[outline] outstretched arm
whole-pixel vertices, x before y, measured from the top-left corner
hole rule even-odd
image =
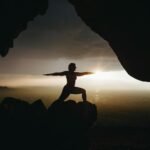
[[[56,73],[44,74],[46,76],[62,76],[66,75],[66,72],[54,72]]]
[[[95,74],[92,72],[76,72],[77,76],[82,76],[86,75]]]

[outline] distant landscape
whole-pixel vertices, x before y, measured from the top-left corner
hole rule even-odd
[[[88,91],[87,96],[88,94],[88,100],[93,103],[96,104],[98,111],[98,119],[97,124],[100,124],[99,123],[104,126],[118,126],[144,127],[148,127],[150,124],[150,93],[147,91],[135,91],[119,90],[121,91],[116,90],[108,91],[103,90],[99,91]],[[58,97],[61,91],[61,88],[55,87],[33,87],[15,88],[1,87],[0,90],[1,95],[0,96],[0,100],[1,100],[6,97],[12,97],[25,100],[26,101],[30,103],[32,103],[37,100],[41,99],[46,107],[49,107]],[[70,99],[76,100],[76,102],[82,101],[81,99],[81,95],[72,95],[67,98]]]

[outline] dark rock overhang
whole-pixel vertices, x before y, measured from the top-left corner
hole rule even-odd
[[[144,0],[139,2],[134,0],[119,1],[105,0],[69,0],[75,8],[77,13],[82,19],[93,31],[97,33],[107,41],[117,56],[122,65],[129,74],[134,77],[140,80],[145,81],[150,81],[150,70],[149,72],[150,58],[149,60],[150,53],[149,49],[150,49],[149,39],[150,31],[150,9],[150,5],[148,1]],[[45,13],[47,9],[48,5],[48,0],[21,0],[3,0],[0,2],[1,6],[0,13],[1,17],[0,32],[0,52],[1,56],[6,56],[10,48],[13,47],[13,40],[24,30],[25,30],[29,21],[34,19],[35,16]]]

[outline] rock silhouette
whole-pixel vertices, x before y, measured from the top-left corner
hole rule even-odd
[[[0,106],[0,113],[1,125],[0,123],[1,132],[0,139],[5,149],[47,149],[47,148],[55,150],[78,150],[82,149],[83,150],[87,150],[89,146],[88,136],[88,132],[93,125],[97,118],[97,113],[96,106],[88,102],[81,102],[77,103],[73,100],[69,100],[65,102],[54,102],[47,110],[40,99],[39,100],[31,104],[24,101],[12,98],[5,98]]]
[[[33,1],[27,0],[21,0],[23,1],[15,0],[1,0],[0,5],[0,16],[1,20],[0,29],[1,34],[0,37],[0,52],[1,56],[4,56],[8,54],[9,48],[12,48],[13,46],[13,40],[18,37],[18,36],[21,32],[27,28],[27,26],[28,22],[34,19],[37,15],[44,15],[48,7],[48,0],[31,0]]]
[[[150,4],[148,1],[144,0],[140,3],[134,0],[132,1],[128,0],[124,1],[98,0],[69,0],[74,6],[78,14],[82,19],[93,31],[97,33],[107,41],[114,51],[122,65],[129,74],[134,77],[138,79],[146,81],[150,81],[150,73],[149,69],[150,61],[149,56],[150,58],[150,50],[149,52],[150,47],[149,40],[150,30],[149,25],[150,27]]]
[[[97,33],[107,41],[110,45],[116,54],[121,63],[128,73],[132,76],[140,80],[146,81],[150,81],[150,73],[149,69],[150,61],[149,57],[150,55],[150,46],[149,42],[150,28],[149,29],[150,23],[150,10],[149,12],[150,5],[149,1],[144,0],[140,3],[134,0],[133,1],[127,0],[123,2],[122,1],[100,0],[67,0],[73,4],[78,14],[82,19],[93,31]],[[18,0],[1,0],[0,4],[1,4],[0,14],[1,18],[0,31],[0,54],[5,57],[10,47],[13,47],[13,41],[22,31],[26,29],[27,23],[31,20],[36,16],[40,14],[44,14],[47,9],[48,5],[48,0],[22,0],[21,2]]]

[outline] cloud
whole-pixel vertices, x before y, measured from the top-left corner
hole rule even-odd
[[[81,58],[103,56],[114,56],[113,52],[106,42],[96,34],[92,32],[90,28],[85,25],[77,15],[73,7],[65,0],[50,0],[49,3],[50,7],[46,15],[41,17],[37,17],[34,21],[29,24],[28,30],[21,34],[19,38],[16,41],[14,50],[16,54],[17,52],[18,57],[37,58],[43,58],[47,59],[52,58]]]
[[[94,33],[89,27],[85,25],[77,15],[73,7],[65,0],[50,0],[49,3],[50,6],[46,15],[38,17],[33,21],[28,24],[28,29],[21,34],[15,41],[15,45],[13,49],[9,52],[8,56],[4,59],[0,59],[0,73],[8,73],[31,74],[39,74],[44,73],[48,71],[54,71],[67,69],[67,65],[71,62],[76,62],[80,66],[78,70],[90,70],[96,66],[96,64],[100,64],[104,70],[121,70],[122,68],[117,58],[109,46],[107,42],[103,40],[100,36]]]

